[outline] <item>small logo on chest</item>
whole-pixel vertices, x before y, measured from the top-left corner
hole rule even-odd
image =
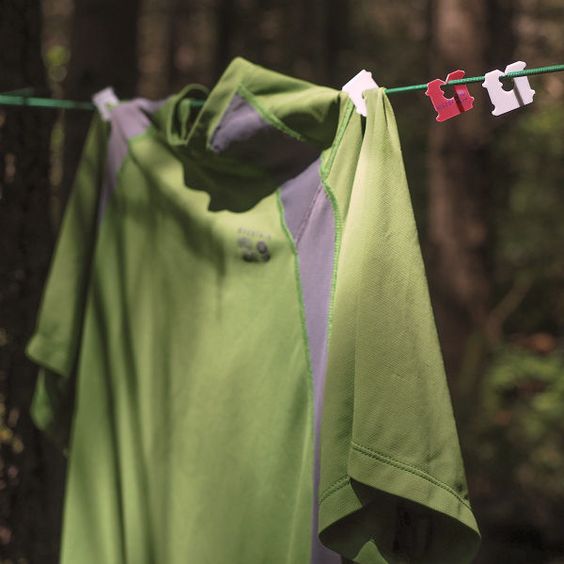
[[[271,240],[271,235],[257,231],[246,229],[242,227],[238,229],[238,235],[237,244],[240,250],[242,258],[247,262],[268,262],[271,257],[267,242]]]

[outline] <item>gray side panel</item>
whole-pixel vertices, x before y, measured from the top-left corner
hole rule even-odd
[[[306,219],[312,210],[317,192],[322,189],[319,176],[320,159],[317,159],[297,177],[284,184],[281,189],[281,199],[284,207],[286,224],[293,236],[295,242],[298,243],[305,227],[307,223]]]
[[[332,206],[323,188],[319,174],[319,159],[299,175],[281,187],[281,198],[284,209],[286,223],[295,240],[299,258],[300,274],[311,359],[314,390],[315,444],[314,465],[314,502],[312,516],[312,564],[340,564],[340,557],[336,553],[325,548],[318,539],[318,495],[320,460],[320,429],[327,359],[328,316],[332,282],[335,241],[335,220]]]
[[[152,101],[140,98],[119,105],[111,111],[111,128],[109,140],[104,178],[100,200],[99,217],[101,221],[108,201],[116,187],[117,175],[128,152],[128,140],[144,132],[151,123],[149,116],[157,110],[164,101]]]

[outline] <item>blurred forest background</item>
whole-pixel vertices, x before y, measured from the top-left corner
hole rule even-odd
[[[472,502],[483,534],[483,546],[476,563],[564,564],[564,73],[530,77],[536,96],[533,105],[494,119],[485,89],[471,84],[476,109],[444,124],[436,124],[431,104],[421,91],[391,96],[396,115],[468,474]],[[564,62],[564,2],[560,0],[356,0],[42,0],[0,0],[0,92],[29,87],[38,95],[85,100],[101,88],[111,84],[119,97],[164,98],[192,81],[212,86],[233,56],[239,55],[278,71],[338,88],[364,67],[380,85],[389,87],[425,82],[461,67],[472,77],[521,59],[533,67]],[[66,459],[32,426],[27,414],[37,371],[23,356],[24,346],[31,333],[58,227],[91,116],[90,112],[0,107],[0,563],[57,563]]]

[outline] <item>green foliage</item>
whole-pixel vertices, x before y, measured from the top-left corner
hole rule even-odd
[[[485,506],[483,513],[488,520],[507,523],[541,532],[547,544],[554,546],[562,543],[561,521],[564,505],[564,350],[559,350],[547,355],[541,355],[512,345],[500,349],[494,357],[483,384],[482,406],[470,444],[471,456],[475,474],[471,480],[475,483],[478,502]]]
[[[468,430],[467,447],[469,477],[487,542],[497,542],[504,557],[513,562],[556,562],[564,553],[564,540],[561,529],[564,515],[564,348],[543,354],[512,344],[505,344],[495,352],[483,380],[481,396],[472,428]],[[499,302],[521,287],[528,288],[524,299],[513,302],[503,331],[508,341],[512,335],[530,335],[521,339],[530,343],[532,334],[543,330],[550,341],[561,335],[564,324],[564,200],[562,192],[564,185],[564,107],[556,101],[548,103],[537,100],[531,107],[509,114],[497,131],[492,143],[495,177],[492,216],[496,239],[493,249],[494,279]],[[516,553],[508,558],[510,549]]]
[[[536,110],[531,106],[518,118],[510,122],[496,141],[496,169],[505,171],[496,184],[498,191],[495,214],[498,240],[495,253],[496,277],[500,288],[509,287],[517,276],[533,281],[530,293],[509,328],[530,331],[546,329],[556,332],[564,325],[564,294],[561,290],[564,284],[564,199],[563,195],[564,183],[564,109],[561,104],[551,104]],[[503,198],[499,198],[499,192],[503,192]]]

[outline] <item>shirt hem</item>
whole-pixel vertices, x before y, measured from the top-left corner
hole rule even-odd
[[[320,494],[319,515],[319,535],[330,543],[331,532],[327,530],[346,517],[362,509],[372,500],[365,498],[361,500],[353,487],[354,481],[374,489],[374,495],[379,491],[420,504],[430,510],[446,515],[464,527],[473,539],[471,543],[474,547],[466,562],[470,562],[472,556],[479,546],[480,534],[478,526],[468,503],[441,481],[396,461],[391,457],[384,456],[353,443],[349,454],[348,473],[335,481]]]

